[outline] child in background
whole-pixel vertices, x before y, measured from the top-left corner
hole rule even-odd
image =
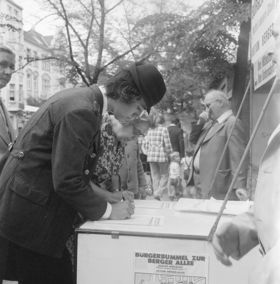
[[[193,150],[188,150],[190,151],[186,151],[186,156],[180,160],[183,167],[183,171],[184,179],[186,187],[186,191],[184,194],[185,197],[191,198],[195,198],[195,191],[193,182],[192,178],[190,181],[191,167],[191,166],[193,155]]]
[[[190,175],[191,166],[193,151],[186,151],[186,155],[183,159],[182,157],[181,163],[183,167],[184,179],[186,183],[186,185]]]
[[[172,201],[182,197],[182,189],[180,173],[181,172],[180,163],[180,156],[179,152],[172,152],[170,155],[170,159],[171,161],[169,167],[169,182],[168,191],[169,199]]]

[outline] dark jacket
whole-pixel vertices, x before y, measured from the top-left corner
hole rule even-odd
[[[66,240],[73,230],[74,223],[78,211],[83,217],[93,220],[99,219],[104,214],[107,205],[104,200],[96,196],[89,186],[89,180],[98,150],[99,142],[99,133],[103,103],[102,95],[97,87],[80,88],[65,90],[53,96],[36,112],[21,132],[0,177],[0,235],[21,246],[39,253],[59,257],[64,249]]]
[[[183,158],[185,155],[184,145],[183,130],[179,127],[175,125],[170,125],[168,128],[169,135],[172,147],[172,151],[180,152],[179,153],[181,158]]]

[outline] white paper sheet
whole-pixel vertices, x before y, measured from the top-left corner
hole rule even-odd
[[[221,207],[223,202],[223,200],[217,200],[213,198],[212,198],[208,200],[199,199],[195,199],[181,198],[176,204],[173,208],[177,211],[195,212],[210,213],[219,213]],[[245,212],[249,210],[250,206],[252,206],[253,202],[251,201],[228,201],[226,205],[226,207],[223,213],[225,214],[232,215],[237,215]]]
[[[156,209],[162,209],[166,208],[168,209],[172,208],[173,205],[174,207],[174,202],[165,201],[149,200],[142,200],[144,201],[139,200],[135,200],[135,204],[136,208]]]
[[[162,216],[157,216],[139,215],[132,215],[130,219],[120,220],[102,220],[102,223],[106,224],[119,225],[133,225],[152,226],[158,226],[163,225],[164,219],[164,217]]]

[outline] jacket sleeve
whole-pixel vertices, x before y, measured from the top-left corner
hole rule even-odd
[[[197,143],[200,136],[202,132],[204,125],[205,124],[197,124],[195,121],[193,124],[192,122],[191,130],[190,134],[189,139],[190,142],[195,145]]]
[[[97,133],[99,129],[99,119],[92,110],[83,109],[70,112],[62,117],[62,119],[55,125],[54,129],[52,153],[52,171],[54,187],[55,192],[66,202],[85,217],[91,220],[96,220],[103,216],[107,208],[107,204],[105,200],[94,193],[89,184],[85,180],[84,176],[86,160],[89,156],[89,151],[91,143],[93,143],[94,137]]]
[[[238,118],[234,126],[234,122],[235,120],[232,119],[228,128],[227,129],[227,135],[229,135],[231,130],[233,126],[235,127],[234,128],[228,145],[229,156],[230,166],[232,173],[233,174],[234,174],[241,160],[241,159],[246,147],[246,143],[245,132],[242,125],[240,120]],[[242,188],[246,189],[247,181],[248,157],[247,155],[242,165],[235,183],[234,188]]]
[[[163,128],[163,133],[162,133],[163,135],[164,149],[167,155],[169,155],[172,151],[172,147],[168,131],[166,127]]]
[[[180,154],[180,158],[183,158],[185,155],[185,150],[184,141],[183,130],[180,130],[179,135],[179,140]]]

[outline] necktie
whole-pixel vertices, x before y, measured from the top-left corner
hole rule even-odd
[[[215,127],[217,124],[218,123],[217,120],[214,120],[208,130],[204,138],[204,139],[208,136],[209,137],[214,132],[215,128]]]

